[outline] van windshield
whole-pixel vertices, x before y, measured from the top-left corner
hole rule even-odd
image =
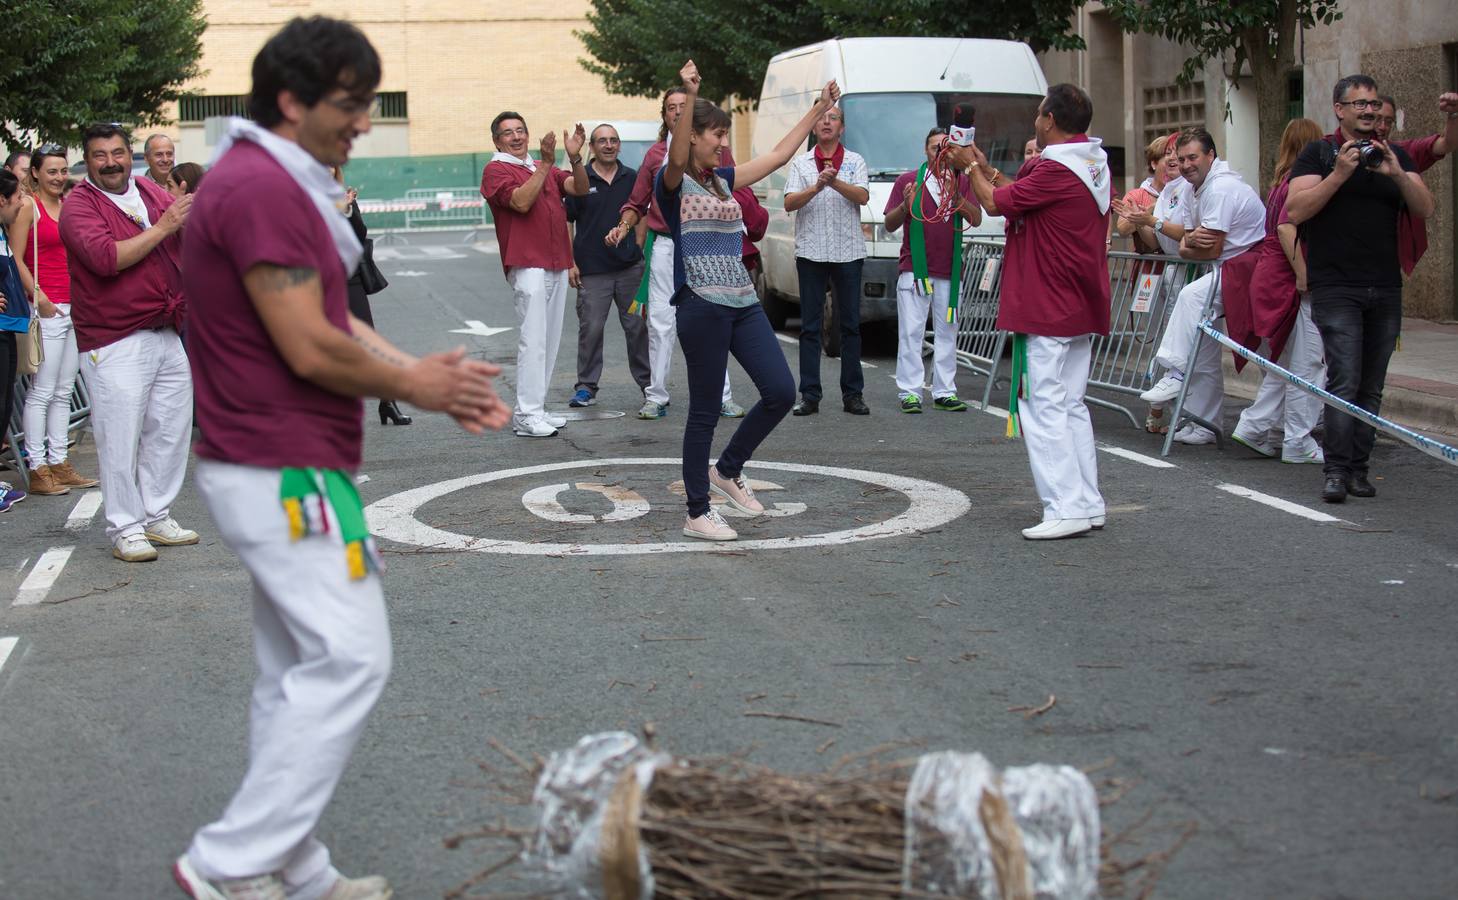
[[[924,147],[927,132],[934,126],[946,127],[951,123],[953,106],[970,104],[975,108],[976,141],[993,165],[1007,175],[1014,175],[1023,162],[1023,146],[1033,135],[1033,124],[1042,96],[1000,94],[907,92],[846,94],[841,100],[845,118],[844,144],[865,159],[872,181],[891,181],[904,172],[917,168],[925,160]]]

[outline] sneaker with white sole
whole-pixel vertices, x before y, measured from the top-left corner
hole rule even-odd
[[[1152,387],[1139,395],[1142,400],[1151,403],[1163,403],[1175,399],[1179,394],[1184,382],[1184,375],[1172,370]]]
[[[1273,443],[1265,435],[1257,435],[1242,431],[1239,426],[1231,432],[1231,440],[1266,458],[1276,458],[1280,453],[1280,447]]]
[[[156,549],[143,534],[120,535],[114,542],[113,556],[120,560],[130,562],[137,562],[154,561],[159,557]]]
[[[725,498],[729,506],[741,513],[753,516],[763,514],[764,506],[759,502],[742,474],[731,479],[722,475],[714,464],[709,469],[709,478],[711,491]]]
[[[1091,520],[1087,518],[1048,519],[1038,525],[1025,529],[1021,532],[1025,539],[1032,540],[1054,540],[1072,537],[1089,532],[1092,528]]]
[[[576,390],[568,405],[574,408],[580,408],[589,407],[595,405],[596,399],[590,391],[584,388]]]
[[[385,878],[378,876],[369,876],[356,879],[347,878],[340,876],[322,900],[390,900],[394,897],[393,890]]]
[[[746,410],[731,399],[721,403],[720,416],[726,418],[743,418],[746,414]]]
[[[659,404],[650,400],[645,400],[644,404],[637,413],[638,418],[644,420],[654,420],[663,418],[666,414],[667,410],[667,404]]]
[[[181,527],[171,516],[145,527],[144,537],[153,544],[161,544],[167,546],[175,546],[197,544],[201,536],[195,531]]]
[[[513,431],[517,436],[543,438],[557,435],[557,429],[549,424],[542,417],[514,415],[512,419]]]
[[[185,855],[178,858],[173,867],[173,877],[183,892],[196,900],[287,900],[282,880],[274,874],[245,878],[210,881],[198,874],[191,864],[189,858]]]
[[[1215,433],[1201,426],[1189,422],[1175,433],[1173,440],[1178,443],[1189,445],[1205,445],[1215,443],[1216,439]]]
[[[1106,524],[1106,515],[1098,515],[1089,518],[1091,530],[1102,530]]]
[[[557,429],[561,429],[567,426],[568,420],[565,416],[544,412],[541,418],[545,422],[550,426]]]
[[[697,517],[687,516],[683,530],[685,536],[704,540],[719,541],[731,541],[737,539],[738,533],[729,525],[718,511],[711,508],[707,513]]]
[[[1320,446],[1314,441],[1309,441],[1305,446],[1289,447],[1283,447],[1281,455],[1281,462],[1288,464],[1324,464],[1324,454]]]

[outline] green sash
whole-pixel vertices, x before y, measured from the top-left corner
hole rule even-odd
[[[628,310],[629,314],[634,314],[646,316],[649,304],[652,249],[657,233],[649,229],[647,233],[645,244],[643,248],[644,264],[643,275],[635,297]],[[624,237],[631,240],[631,235]]]
[[[1009,438],[1021,437],[1019,406],[1019,398],[1027,396],[1026,373],[1027,364],[1026,335],[1015,332],[1012,335],[1012,349],[1011,354],[1012,378],[1008,408],[1008,416],[1005,436]]]
[[[918,290],[926,296],[933,296],[932,282],[929,273],[925,240],[925,224],[922,220],[923,212],[923,193],[929,166],[924,162],[918,171],[908,233],[913,269],[913,277]],[[955,212],[950,222],[954,233],[947,321],[954,322],[960,296],[962,261],[961,243],[962,221],[960,212]],[[943,198],[946,203],[951,198]]]
[[[280,500],[288,519],[291,540],[297,541],[310,534],[326,534],[330,527],[325,503],[332,509],[344,543],[347,570],[352,580],[364,579],[371,571],[378,573],[383,571],[379,554],[367,528],[362,502],[352,477],[342,469],[293,468],[282,469]]]

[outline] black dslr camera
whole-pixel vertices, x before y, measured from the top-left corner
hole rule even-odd
[[[1382,147],[1378,146],[1372,140],[1359,140],[1352,146],[1359,151],[1359,161],[1362,166],[1368,169],[1373,170],[1380,168],[1385,161],[1386,157]]]

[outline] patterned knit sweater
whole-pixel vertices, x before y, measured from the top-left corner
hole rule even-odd
[[[758,302],[750,277],[742,262],[743,215],[740,204],[732,198],[734,167],[723,167],[713,170],[726,199],[722,199],[685,173],[678,191],[668,192],[663,187],[661,169],[656,179],[655,194],[674,242],[674,295],[671,302],[678,305],[687,290],[707,301],[730,307],[748,307]]]

